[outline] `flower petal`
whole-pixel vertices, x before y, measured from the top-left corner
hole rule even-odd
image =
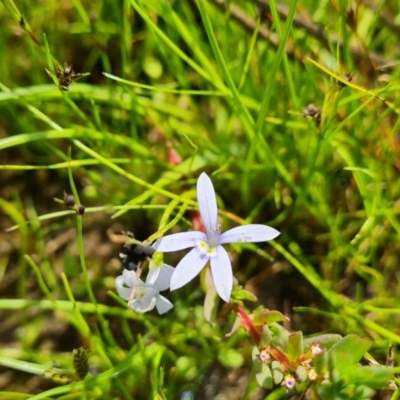
[[[161,268],[152,266],[152,262],[150,262],[149,270],[146,279],[146,286],[150,286],[153,287],[155,282],[157,279],[161,271]]]
[[[132,270],[130,270],[124,269],[122,273],[123,281],[124,285],[129,287],[132,288],[137,280],[136,272]]]
[[[163,252],[169,252],[176,251],[196,246],[196,241],[206,239],[206,234],[202,232],[198,231],[192,231],[188,232],[185,232],[168,235],[163,237],[159,239],[154,243],[152,247],[156,249],[156,251]]]
[[[170,283],[170,291],[180,288],[192,280],[201,270],[205,265],[209,259],[206,255],[202,254],[195,248],[194,248],[181,260],[175,269],[172,275]]]
[[[273,239],[280,235],[280,232],[273,228],[265,225],[259,224],[250,224],[236,227],[229,230],[221,234],[219,244],[231,243],[244,242],[259,242],[268,241]]]
[[[131,301],[128,303],[130,307],[134,310],[139,313],[144,313],[152,310],[156,306],[157,298],[155,297],[149,297],[144,301],[140,301],[136,299]]]
[[[124,285],[130,288],[134,287],[144,287],[146,286],[144,282],[139,278],[137,276],[136,272],[132,270],[128,270],[124,269],[122,273]]]
[[[132,289],[132,288],[124,286],[124,277],[121,275],[117,277],[115,282],[118,295],[125,300],[129,300]]]
[[[158,297],[157,295],[156,307],[159,314],[163,314],[167,312],[173,308],[173,304],[167,299],[164,297],[160,295]]]
[[[175,269],[167,264],[163,264],[163,266],[159,272],[158,276],[153,285],[153,288],[157,290],[158,291],[163,291],[169,289],[170,285],[171,277]]]
[[[214,231],[217,226],[217,216],[218,212],[215,191],[211,180],[208,175],[203,172],[198,179],[197,184],[197,197],[199,208],[200,213],[206,229],[207,233]]]
[[[210,259],[212,276],[215,287],[218,294],[224,301],[228,303],[230,299],[231,294],[233,285],[233,276],[231,263],[227,251],[221,246],[217,246],[217,255]]]

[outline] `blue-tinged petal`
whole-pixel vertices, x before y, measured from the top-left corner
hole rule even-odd
[[[280,232],[273,228],[265,225],[257,224],[250,224],[236,227],[229,230],[221,234],[219,244],[233,243],[242,242],[259,242],[268,241],[273,239],[280,235]]]
[[[161,270],[166,264],[163,263],[163,254],[160,252],[155,252],[152,258],[150,259],[149,268],[148,274],[146,280],[146,285],[149,286],[153,286],[159,275]]]
[[[130,270],[124,269],[122,273],[123,281],[124,285],[132,288],[137,281],[136,271]]]
[[[140,302],[137,300],[133,300],[129,302],[128,301],[128,306],[132,309],[136,311],[139,307],[140,309]]]
[[[145,301],[141,301],[136,299],[130,302],[129,301],[129,306],[134,310],[139,313],[143,313],[153,310],[156,305],[157,299],[154,295],[154,297],[147,297]]]
[[[231,263],[227,251],[221,246],[217,246],[217,255],[210,259],[212,276],[215,287],[218,294],[224,301],[228,303],[230,299],[231,294],[233,285],[233,276]]]
[[[141,304],[141,308],[146,309],[147,311],[148,306],[153,302],[153,298],[156,298],[159,294],[159,292],[154,289],[150,287],[143,287],[141,288],[137,288],[135,292],[135,299],[139,301]],[[155,307],[155,301],[154,304],[152,308],[151,309]]]
[[[163,237],[159,239],[154,243],[152,247],[156,249],[156,251],[163,252],[169,252],[181,250],[191,247],[195,247],[198,240],[206,240],[206,234],[202,232],[198,231],[191,231],[189,232],[185,232],[168,235]]]
[[[130,287],[130,288],[135,287],[144,287],[146,286],[144,282],[139,278],[137,276],[136,272],[134,271],[124,269],[122,273],[123,278],[124,282],[124,285]]]
[[[198,251],[197,248],[194,248],[181,260],[175,269],[172,275],[170,283],[170,291],[180,288],[192,280],[201,270],[205,265],[209,259],[208,257]]]
[[[152,264],[150,261],[150,265],[148,273],[146,279],[146,286],[154,286],[154,284],[158,277],[161,271],[161,268],[156,267],[152,266]]]
[[[116,278],[116,289],[119,296],[125,300],[129,300],[132,289],[129,287],[125,287],[124,284],[124,279],[122,275]]]
[[[170,285],[171,277],[175,269],[172,267],[166,264],[165,263],[161,269],[160,268],[159,274],[152,287],[158,291],[163,291],[169,289]]]
[[[173,308],[173,304],[168,300],[164,297],[160,295],[160,296],[157,297],[156,306],[157,310],[159,314],[163,314],[167,312]]]
[[[217,226],[217,217],[218,211],[217,206],[216,197],[213,185],[208,175],[203,172],[198,179],[197,184],[197,197],[199,208],[200,213],[205,227],[208,234],[215,230]]]

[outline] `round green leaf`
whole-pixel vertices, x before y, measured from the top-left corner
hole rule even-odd
[[[242,366],[244,362],[244,358],[242,354],[236,350],[232,349],[222,349],[219,354],[218,356],[218,360],[224,367],[229,368],[238,368]]]

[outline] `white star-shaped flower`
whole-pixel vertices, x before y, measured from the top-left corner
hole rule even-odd
[[[155,279],[155,274],[153,269],[149,273],[145,282],[138,278],[135,271],[124,269],[122,274],[116,278],[116,288],[119,296],[128,301],[129,306],[134,310],[140,313],[144,313],[150,311],[156,307],[159,314],[164,314],[173,308],[172,302],[160,295],[160,291],[167,290],[170,286],[170,281],[174,268],[173,268],[165,264],[159,270]]]
[[[171,290],[177,289],[188,283],[201,271],[208,261],[210,261],[213,281],[218,294],[225,302],[229,302],[233,284],[232,266],[228,254],[222,245],[227,243],[250,242],[261,242],[274,239],[280,234],[277,230],[266,225],[254,224],[239,226],[222,233],[217,222],[218,212],[215,192],[211,181],[207,174],[201,173],[197,183],[197,196],[200,214],[207,232],[195,231],[174,234],[166,236],[158,240],[153,246],[158,252],[171,252],[194,247],[179,263],[172,274],[170,285]]]

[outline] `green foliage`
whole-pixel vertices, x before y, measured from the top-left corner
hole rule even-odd
[[[371,342],[356,335],[348,335],[343,338],[336,337],[335,343],[326,349],[327,344],[333,340],[327,341],[327,335],[313,336],[311,347],[305,351],[304,342],[302,332],[295,332],[291,333],[282,327],[278,328],[277,323],[271,323],[271,328],[275,327],[274,334],[268,336],[269,340],[265,340],[265,325],[259,345],[253,348],[252,357],[256,380],[259,385],[267,389],[271,389],[277,385],[285,385],[289,391],[296,385],[307,384],[308,389],[317,391],[322,399],[366,399],[371,397],[374,389],[387,389],[393,377],[392,369],[384,365],[360,365],[361,360],[371,346]]]
[[[217,0],[180,1],[168,0],[86,0],[37,2],[4,0],[0,1],[0,265],[1,370],[0,398],[173,399],[222,395],[231,398],[233,385],[236,398],[250,399],[257,395],[256,382],[266,390],[259,398],[285,399],[295,391],[326,400],[384,398],[388,382],[394,399],[399,397],[398,380],[391,367],[400,363],[397,353],[386,363],[388,346],[400,344],[398,262],[400,237],[399,210],[399,100],[398,30],[399,2],[350,2],[276,1],[227,1],[228,9],[221,8]],[[205,311],[203,286],[199,281],[167,295],[175,309],[165,316],[133,313],[115,293],[115,278],[122,270],[118,259],[121,231],[133,231],[137,240],[154,240],[168,232],[196,229],[195,181],[203,170],[213,177],[223,230],[244,223],[268,224],[283,232],[275,242],[228,247],[237,281],[230,306],[218,302],[212,292],[207,292]],[[249,335],[239,328],[240,316],[228,337],[224,337],[234,322],[234,311],[244,303],[250,308],[247,321],[241,320]],[[77,204],[85,205],[85,214],[63,204],[65,194],[73,194]],[[181,256],[165,254],[163,259],[175,267]],[[88,374],[84,354],[73,349],[88,348]],[[226,379],[232,372],[245,379]],[[321,353],[312,354],[317,342]],[[311,364],[317,378],[308,374]],[[82,371],[76,361],[81,355]]]

